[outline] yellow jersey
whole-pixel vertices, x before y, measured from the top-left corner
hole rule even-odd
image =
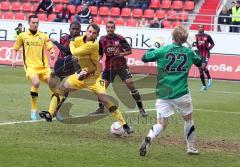
[[[34,35],[29,31],[25,32],[23,32],[18,36],[14,45],[14,48],[17,52],[22,46],[23,48],[23,59],[24,65],[26,69],[31,68],[38,69],[43,67],[47,67],[49,66],[48,61],[48,59],[46,55],[44,55],[44,49],[45,47],[49,50],[54,47],[50,41],[48,43],[48,35],[44,33],[39,31]]]
[[[74,41],[71,41],[70,44],[70,48],[72,55],[77,56],[78,58],[78,62],[81,68],[81,69],[85,69],[87,70],[89,74],[91,74],[99,76],[101,73],[101,66],[99,62],[99,45],[97,41],[91,41],[85,42],[85,36],[81,36],[74,39]]]

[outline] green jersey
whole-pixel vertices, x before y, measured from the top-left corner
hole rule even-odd
[[[144,62],[150,62],[157,61],[157,65],[158,73],[157,79],[156,92],[157,98],[164,99],[173,99],[178,98],[188,93],[189,93],[188,84],[188,74],[192,64],[194,64],[199,67],[202,65],[202,62],[199,54],[194,52],[190,49],[181,45],[174,44],[176,43],[167,46],[161,47],[155,50],[150,50],[145,53],[142,58],[143,63]]]

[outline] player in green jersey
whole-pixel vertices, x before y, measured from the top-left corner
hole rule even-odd
[[[202,68],[206,68],[206,64],[201,61],[200,55],[189,48],[182,46],[186,41],[188,37],[188,32],[181,26],[177,26],[172,33],[172,38],[173,44],[161,47],[155,50],[150,50],[145,53],[142,58],[142,62],[152,62],[156,61],[157,63],[158,74],[157,79],[156,92],[157,98],[156,102],[157,122],[150,130],[147,136],[142,144],[140,148],[140,155],[145,156],[148,147],[153,139],[159,135],[167,126],[168,121],[168,117],[174,114],[174,110],[178,110],[181,114],[184,120],[184,134],[186,139],[187,145],[187,154],[199,154],[199,151],[195,147],[195,130],[194,123],[192,117],[192,101],[188,86],[188,74],[192,64]]]

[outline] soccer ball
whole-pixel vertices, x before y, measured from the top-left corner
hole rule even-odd
[[[121,124],[117,121],[113,123],[110,128],[110,132],[114,135],[119,137],[123,135],[125,132]]]

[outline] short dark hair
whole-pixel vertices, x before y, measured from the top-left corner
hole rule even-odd
[[[81,24],[77,21],[76,20],[70,23],[70,28],[72,25],[76,25],[80,27],[81,29]]]
[[[23,26],[22,23],[18,23],[18,27],[21,26]]]
[[[34,14],[32,15],[30,15],[28,19],[29,24],[31,22],[29,21],[33,18],[38,18],[38,16]]]
[[[115,28],[115,22],[111,20],[106,23],[108,24],[113,24]]]
[[[91,27],[95,30],[96,30],[98,34],[100,32],[100,28],[97,24],[93,23],[92,23],[88,25],[87,30]]]

